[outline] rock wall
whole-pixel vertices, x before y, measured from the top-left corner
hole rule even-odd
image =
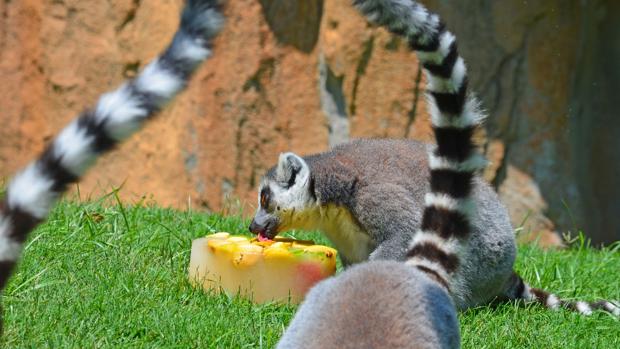
[[[495,157],[499,165],[493,180],[516,220],[518,211],[533,212],[528,216],[534,229],[546,228],[575,232],[582,230],[596,243],[620,240],[620,188],[617,184],[620,177],[620,121],[614,99],[620,88],[620,70],[616,64],[620,59],[620,26],[620,2],[611,0],[577,1],[554,0],[533,2],[513,1],[434,1],[427,1],[432,8],[441,13],[451,29],[459,35],[462,53],[468,60],[474,88],[479,92],[490,114],[487,130],[490,138],[502,142],[503,155]]]
[[[430,140],[431,134],[421,91],[425,82],[414,55],[407,52],[406,43],[366,23],[345,0],[229,0],[227,25],[217,41],[214,57],[198,72],[189,89],[156,120],[117,151],[101,160],[80,186],[80,195],[96,197],[118,185],[125,200],[134,201],[146,196],[163,205],[185,207],[188,203],[213,210],[237,208],[236,197],[249,214],[255,201],[255,190],[262,173],[276,161],[279,152],[290,150],[303,154],[317,152],[353,137],[405,137]],[[619,71],[611,62],[618,57],[618,47],[610,54],[611,38],[617,37],[618,5],[610,1],[553,1],[537,3],[451,0],[426,2],[441,13],[458,37],[472,74],[473,84],[490,112],[487,151],[494,161],[486,176],[497,186],[517,224],[529,216],[527,230],[583,229],[598,242],[620,239],[620,219],[611,214],[618,211],[618,190],[612,184],[618,173],[617,148],[619,127],[614,127],[612,91],[618,91]],[[93,104],[99,95],[132,76],[162,49],[174,31],[181,0],[42,1],[40,0],[0,1],[0,122],[0,177],[6,177],[27,163],[59,129],[84,107]]]

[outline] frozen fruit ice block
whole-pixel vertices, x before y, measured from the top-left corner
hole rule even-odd
[[[327,246],[315,245],[311,242],[298,240],[277,238],[269,241],[259,241],[241,236],[233,236],[228,233],[216,233],[193,241],[189,269],[189,279],[195,285],[201,285],[206,290],[222,288],[228,294],[239,294],[259,303],[274,301],[298,303],[315,283],[334,274],[336,270],[336,250]]]

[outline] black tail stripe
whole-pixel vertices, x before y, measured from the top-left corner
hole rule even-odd
[[[189,34],[185,32],[187,30],[181,30],[174,38],[170,46],[160,58],[160,60],[164,66],[168,67],[168,69],[176,75],[181,77],[184,81],[188,80],[198,66],[196,62],[190,59],[181,59],[175,56],[175,52],[182,51],[182,48],[177,48],[180,44],[181,40],[188,40],[196,34]],[[211,44],[206,40],[202,46],[207,49],[211,49]]]
[[[428,63],[428,62],[423,64],[423,67],[429,71],[433,75],[441,77],[447,79],[451,77],[454,65],[458,57],[456,42],[457,41],[453,41],[449,49],[449,53],[444,58],[440,64]]]
[[[53,144],[48,146],[37,163],[37,166],[41,166],[41,171],[51,176],[54,182],[51,190],[58,192],[64,192],[69,184],[77,182],[79,177],[66,169],[61,164],[61,159],[54,156]]]
[[[463,111],[466,99],[466,95],[468,84],[467,77],[462,81],[461,85],[456,93],[449,93],[429,91],[429,95],[434,99],[437,106],[440,112],[445,115],[449,115],[456,116],[460,115]]]
[[[42,220],[23,210],[18,207],[10,208],[4,202],[0,208],[0,212],[6,213],[5,214],[11,222],[11,229],[8,236],[18,242],[22,243],[26,240],[28,232],[29,232],[37,226]]]
[[[434,262],[441,264],[444,269],[449,273],[453,272],[458,268],[459,262],[458,257],[453,254],[447,253],[434,244],[429,242],[424,242],[426,243],[417,244],[408,252],[407,257],[411,258],[414,257],[421,257]]]
[[[539,289],[535,288],[531,288],[530,291],[536,298],[538,301],[544,305],[546,305],[548,299],[550,295],[550,293],[546,291]]]
[[[451,127],[434,127],[433,130],[434,130],[437,143],[436,154],[438,156],[447,158],[451,160],[461,162],[470,157],[475,149],[475,145],[472,138],[476,128],[472,126],[463,128]]]
[[[607,307],[609,303],[606,301],[596,301],[598,302],[593,302],[589,304],[592,309],[601,310],[607,310]]]
[[[576,302],[566,301],[562,300],[561,303],[562,307],[563,307],[572,311],[579,312]]]
[[[116,146],[117,141],[107,135],[104,128],[105,125],[95,119],[93,111],[86,111],[79,115],[77,123],[79,128],[85,130],[87,135],[94,137],[93,146],[93,151],[97,153],[102,153],[110,150]]]
[[[426,273],[437,281],[443,286],[447,289],[449,290],[449,285],[447,281],[440,275],[435,271],[429,268],[422,265],[417,265],[416,268],[417,268],[421,271]]]
[[[165,102],[162,98],[153,94],[148,93],[140,91],[139,92],[135,86],[134,87],[135,81],[133,81],[129,84],[132,91],[132,97],[140,101],[139,107],[146,109],[145,119],[152,119],[161,109]]]
[[[11,275],[12,272],[15,265],[15,262],[11,261],[0,261],[0,284],[6,284],[6,283]],[[1,326],[1,321],[0,323],[0,328]]]
[[[470,231],[470,226],[469,221],[466,216],[457,211],[449,210],[444,208],[433,206],[431,206],[426,208],[423,214],[421,229],[424,231],[431,231],[435,232],[442,238],[446,239],[454,237],[457,238],[463,238],[469,235]]]
[[[470,195],[472,186],[472,180],[475,175],[471,172],[461,172],[448,169],[441,169],[437,170],[431,170],[430,183],[431,181],[431,191],[435,193],[443,193],[455,198],[465,198]]]
[[[525,283],[521,277],[516,274],[512,274],[514,275],[512,276],[517,278],[517,283],[515,295],[519,298],[523,298],[524,297],[524,293],[526,288]]]

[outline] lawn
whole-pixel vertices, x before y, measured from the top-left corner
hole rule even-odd
[[[9,348],[32,348],[51,347],[74,348],[140,347],[163,348],[210,347],[216,348],[273,347],[294,314],[295,306],[274,304],[258,306],[237,298],[195,290],[187,283],[186,274],[191,240],[214,231],[245,232],[248,222],[238,218],[136,205],[131,207],[85,203],[62,202],[52,214],[48,222],[33,233],[28,241],[22,263],[2,297],[5,325],[3,346]],[[460,315],[464,348],[620,348],[620,321],[602,312],[587,318],[567,311],[550,312],[540,307],[514,303],[474,309]],[[571,249],[559,252],[544,252],[532,247],[521,248],[516,269],[534,285],[552,290],[564,297],[593,300],[599,297],[620,299],[620,247],[600,251],[587,248],[584,243],[577,243]],[[311,238],[327,244],[318,234],[298,233],[298,237]]]

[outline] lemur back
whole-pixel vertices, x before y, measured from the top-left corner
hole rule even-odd
[[[340,146],[328,152],[303,158],[291,153],[281,154],[278,163],[264,177],[259,189],[259,206],[250,227],[251,232],[270,238],[282,231],[298,228],[323,230],[336,245],[345,264],[388,259],[402,261],[436,278],[446,285],[457,308],[462,309],[488,303],[497,299],[521,299],[537,301],[553,310],[561,306],[589,315],[594,308],[620,314],[620,308],[608,301],[593,303],[563,301],[544,291],[530,288],[513,270],[516,251],[514,233],[506,210],[494,192],[478,175],[487,163],[473,140],[483,118],[478,102],[468,90],[467,68],[458,53],[455,36],[448,31],[437,15],[412,0],[354,0],[353,4],[371,21],[406,39],[411,49],[415,51],[426,75],[428,103],[436,144],[424,145],[413,141],[363,140]]]

